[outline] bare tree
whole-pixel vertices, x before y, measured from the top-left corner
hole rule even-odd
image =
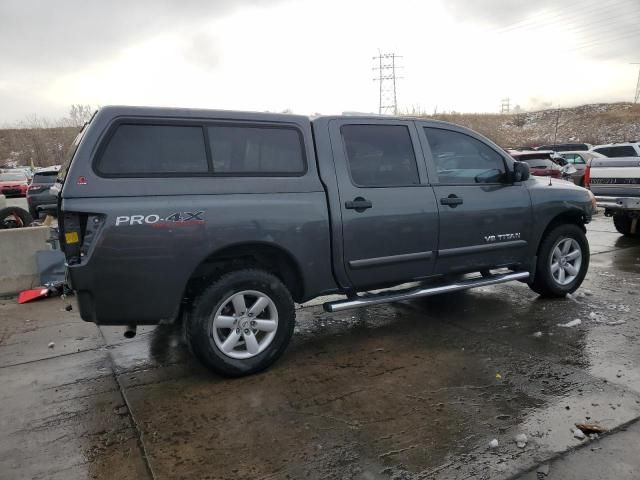
[[[82,122],[82,115],[86,115],[87,111],[90,111],[90,107],[82,108],[76,108],[81,106],[72,107],[70,117],[54,122],[34,114],[27,117],[16,125],[17,128],[11,129],[8,138],[8,146],[13,158],[18,164],[33,167],[41,167],[62,164],[70,145],[78,131],[78,126],[71,122]]]
[[[68,116],[62,119],[61,126],[68,127],[75,127],[80,128],[91,119],[96,108],[95,108],[88,104],[73,104],[70,108]]]

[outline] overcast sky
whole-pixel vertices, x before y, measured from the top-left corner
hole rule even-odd
[[[585,102],[632,101],[639,67],[628,62],[640,62],[640,0],[155,0],[0,0],[0,123],[16,122],[33,113],[54,118],[66,114],[70,104],[126,104],[279,111],[287,109],[300,113],[377,112],[378,96],[372,57],[379,51],[402,54],[398,98],[400,110],[498,112],[502,97],[510,97],[512,106],[534,109],[552,105],[570,106]]]

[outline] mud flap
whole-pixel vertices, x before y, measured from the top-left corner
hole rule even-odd
[[[531,284],[534,282],[536,274],[537,266],[537,256],[533,256],[531,260],[528,267],[529,275],[528,280],[527,278],[524,283]]]

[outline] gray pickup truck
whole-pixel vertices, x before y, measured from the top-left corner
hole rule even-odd
[[[528,283],[539,295],[557,297],[577,290],[586,275],[590,256],[584,225],[590,221],[595,201],[589,191],[563,181],[529,177],[529,169],[484,137],[456,125],[423,119],[339,116],[312,118],[278,114],[112,106],[101,108],[77,138],[67,164],[60,174],[59,224],[70,284],[77,294],[82,319],[99,324],[128,326],[128,334],[135,334],[135,325],[183,321],[190,349],[210,369],[233,377],[263,370],[281,355],[293,334],[295,305],[326,294],[341,294],[346,297],[323,305],[330,312],[517,280]]]

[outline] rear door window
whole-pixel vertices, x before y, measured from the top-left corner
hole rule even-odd
[[[468,135],[458,132],[437,128],[425,127],[424,129],[438,174],[439,182],[445,184],[466,184],[489,183],[500,183],[506,181],[506,168],[504,159],[500,154],[482,142]]]
[[[408,186],[420,184],[416,158],[408,128],[404,125],[343,125],[341,129],[347,159],[352,182],[357,187],[391,187]]]
[[[208,165],[203,130],[202,126],[172,125],[120,124],[109,140],[97,163],[97,169],[101,174],[119,176],[128,176],[179,175],[208,172]]]
[[[598,148],[594,149],[594,151],[603,155],[607,157],[609,156],[609,150],[611,150],[607,147],[601,147],[603,148]]]
[[[615,146],[610,148],[609,155],[611,157],[625,157],[638,156],[636,150],[631,146]]]
[[[631,146],[613,146],[609,147],[603,147],[594,149],[594,151],[602,154],[608,157],[634,157],[638,155],[635,149]]]
[[[243,175],[303,175],[306,171],[306,165],[301,134],[297,129],[285,127],[269,127],[247,126],[217,125],[207,127],[214,174]]]

